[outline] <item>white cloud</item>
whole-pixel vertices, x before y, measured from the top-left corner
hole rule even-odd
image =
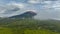
[[[33,4],[40,3],[41,0],[28,0],[28,4],[29,3]]]
[[[42,9],[37,13],[39,14],[35,17],[38,19],[40,18],[41,19],[51,19],[55,18],[56,19],[60,19],[60,1],[44,1],[40,4],[43,4],[41,5]]]
[[[9,16],[17,15],[17,14],[21,13],[23,8],[25,7],[25,4],[22,3],[15,3],[13,2],[13,3],[7,3],[7,4],[0,6],[0,17],[9,17]],[[20,12],[21,11],[21,12]]]
[[[24,8],[25,6],[25,4],[23,3],[17,3],[13,2],[6,5],[12,6],[11,5],[15,6],[14,5],[19,7],[20,8]]]
[[[47,9],[52,8],[56,10],[60,9],[60,1],[45,1],[41,3],[46,4],[42,6],[46,9],[47,7]]]

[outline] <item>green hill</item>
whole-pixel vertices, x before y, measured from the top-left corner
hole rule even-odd
[[[59,24],[60,21],[54,20],[41,20],[29,19],[14,19],[6,18],[4,19],[0,19],[0,34],[60,34],[60,24],[59,26],[60,22]]]

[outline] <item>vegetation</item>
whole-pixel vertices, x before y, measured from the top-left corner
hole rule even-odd
[[[17,18],[13,19],[9,18],[3,18],[5,19],[0,19],[0,34],[60,34],[60,21],[54,20],[41,20],[29,19],[21,19]]]

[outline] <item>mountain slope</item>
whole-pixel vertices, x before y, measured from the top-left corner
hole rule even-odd
[[[29,19],[22,19],[14,18],[16,19],[4,18],[6,19],[1,19],[0,22],[0,33],[1,31],[7,33],[6,30],[11,33],[16,34],[24,34],[22,33],[27,34],[60,34],[59,31],[60,33],[60,24],[59,26],[60,22],[60,21],[50,20],[44,20],[40,21],[42,20]]]

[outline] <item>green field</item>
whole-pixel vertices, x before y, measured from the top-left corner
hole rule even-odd
[[[60,33],[49,31],[51,30],[40,29],[42,30],[33,30],[27,29],[23,30],[19,29],[12,29],[14,28],[10,29],[12,28],[7,28],[1,27],[0,30],[0,34],[58,34]]]
[[[59,26],[60,22],[60,21],[50,20],[42,20],[44,21],[39,20],[29,19],[1,19],[0,22],[0,34],[60,34],[60,24]]]

